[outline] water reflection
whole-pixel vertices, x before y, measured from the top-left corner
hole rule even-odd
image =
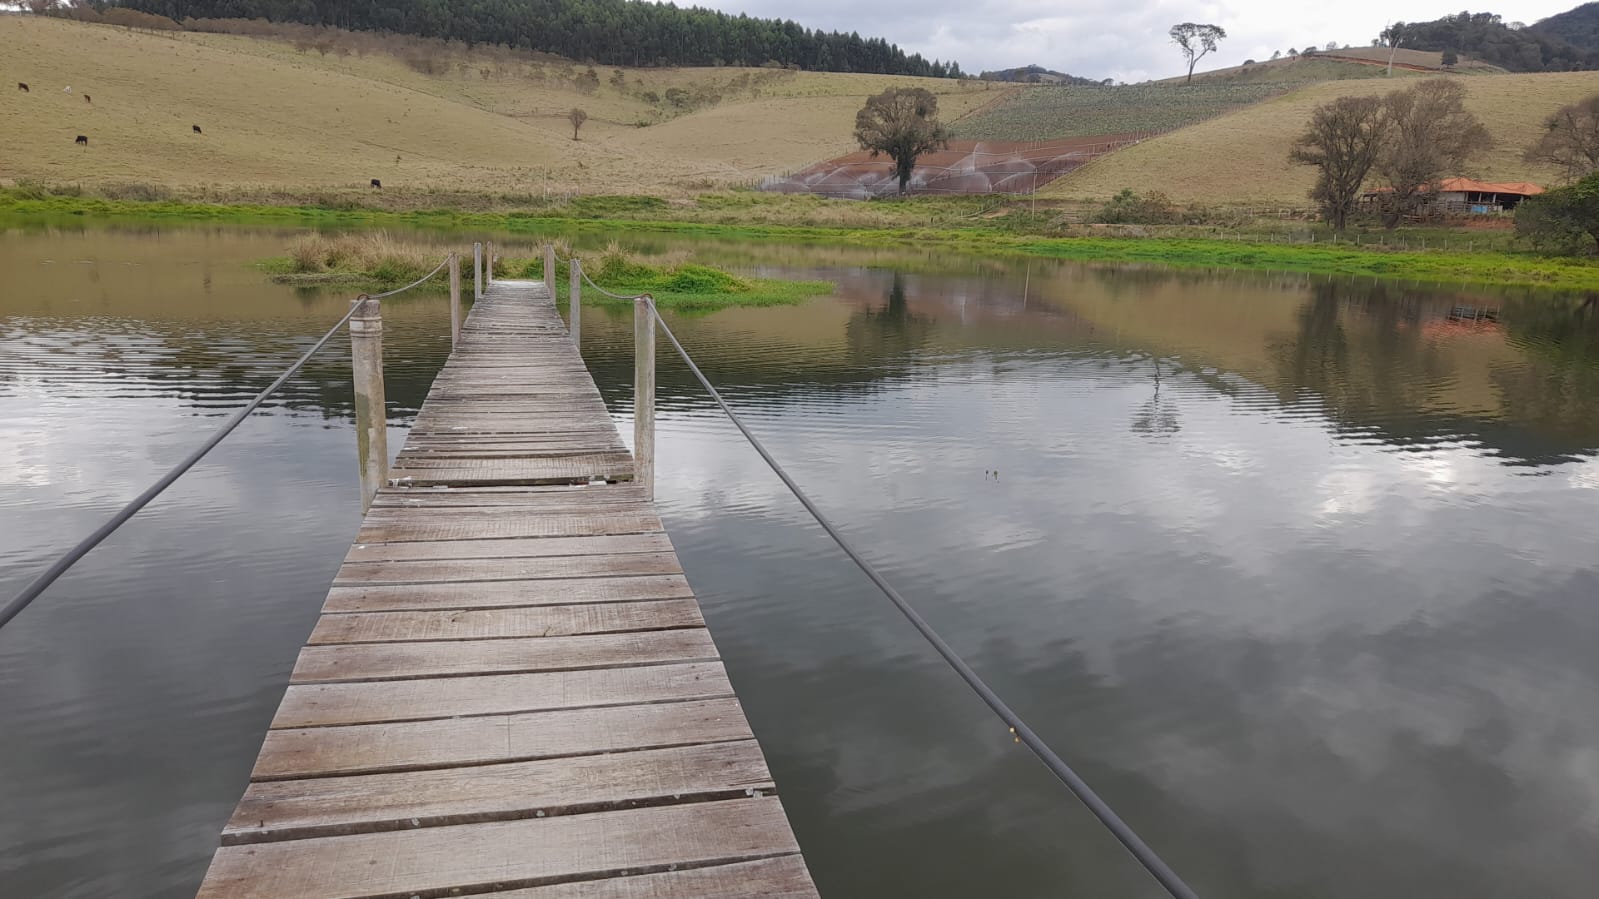
[[[968,259],[937,253],[708,243],[702,256],[753,271],[816,274],[839,283],[837,296],[794,308],[730,310],[671,324],[786,464],[942,631],[1208,897],[1588,896],[1599,839],[1599,724],[1586,713],[1599,682],[1599,573],[1589,534],[1599,503],[1599,314],[1594,298],[1254,274]],[[196,884],[356,520],[347,361],[321,356],[286,396],[0,637],[0,842],[0,895],[179,895]],[[814,528],[672,357],[661,354],[660,490],[669,526],[774,771],[822,892],[829,896],[1156,896],[1150,882],[970,696]],[[345,309],[342,295],[269,286],[243,263],[280,251],[281,232],[18,232],[1,237],[0,380],[0,588],[9,591],[150,477]],[[443,358],[449,329],[441,296],[385,306],[391,420],[402,428]],[[630,413],[631,323],[627,311],[587,309],[584,350],[613,411]]]

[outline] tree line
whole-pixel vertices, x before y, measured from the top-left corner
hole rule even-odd
[[[881,38],[808,29],[792,21],[734,15],[707,9],[632,0],[391,0],[381,4],[351,0],[117,0],[110,4],[93,0],[94,7],[121,6],[178,20],[189,18],[254,18],[357,30],[383,31],[476,44],[497,44],[589,62],[622,66],[786,66],[809,70],[962,78],[960,66],[911,54]]]
[[[1462,53],[1515,72],[1571,71],[1599,68],[1599,51],[1578,47],[1559,38],[1532,29],[1508,27],[1497,14],[1463,12],[1428,22],[1414,23],[1396,22],[1383,31],[1377,40],[1380,45],[1393,46],[1395,42],[1405,49]]]

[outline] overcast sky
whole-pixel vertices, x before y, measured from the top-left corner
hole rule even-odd
[[[792,19],[808,27],[880,36],[929,58],[954,59],[970,72],[1036,63],[1052,69],[1090,77],[1135,81],[1183,74],[1181,56],[1166,35],[1171,25],[1185,21],[1219,24],[1230,34],[1216,54],[1200,62],[1200,69],[1238,64],[1249,58],[1265,59],[1274,51],[1327,43],[1368,45],[1389,20],[1426,21],[1466,9],[1497,11],[1508,21],[1532,22],[1577,6],[1582,0],[1518,0],[1485,6],[1456,0],[1411,0],[1401,3],[1372,0],[1231,0],[1227,2],[1186,2],[1179,0],[809,0],[678,0],[679,5],[700,5],[758,16]]]

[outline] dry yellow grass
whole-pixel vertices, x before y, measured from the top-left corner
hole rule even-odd
[[[782,171],[851,149],[852,118],[865,96],[892,84],[918,84],[940,93],[946,117],[953,118],[995,97],[981,86],[947,80],[745,69],[624,69],[628,91],[610,83],[614,68],[598,67],[600,89],[582,94],[564,76],[585,67],[561,61],[476,65],[470,55],[451,58],[442,75],[421,74],[390,54],[324,55],[274,40],[215,34],[133,32],[122,28],[26,16],[0,16],[0,49],[9,77],[31,83],[33,91],[0,90],[0,179],[41,179],[53,182],[147,182],[181,187],[274,188],[362,187],[376,177],[389,189],[477,190],[491,193],[557,191],[662,192],[736,182]],[[648,128],[635,125],[656,111],[637,94],[703,86],[723,95],[720,104]],[[577,105],[592,116],[574,143],[564,113]],[[89,136],[88,148],[73,145],[77,134]]]
[[[1163,191],[1179,202],[1248,206],[1304,206],[1315,175],[1311,168],[1289,164],[1286,156],[1293,141],[1303,130],[1314,107],[1340,96],[1383,93],[1397,86],[1384,78],[1317,84],[1171,133],[1104,157],[1051,185],[1042,194],[1062,198],[1103,199],[1124,188]],[[1467,174],[1488,180],[1553,180],[1555,171],[1526,164],[1521,157],[1545,117],[1563,105],[1599,91],[1599,73],[1563,73],[1481,75],[1461,79],[1468,90],[1467,106],[1493,131],[1497,145]]]

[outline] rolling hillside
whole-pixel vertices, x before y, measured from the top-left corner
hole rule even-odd
[[[247,189],[364,188],[370,178],[381,179],[386,190],[473,190],[494,193],[556,191],[668,193],[752,180],[851,150],[854,114],[865,96],[895,84],[920,85],[939,94],[947,117],[954,117],[1003,95],[1004,87],[951,80],[752,69],[597,69],[585,84],[587,67],[554,58],[437,46],[420,60],[414,44],[402,44],[399,52],[328,52],[272,39],[186,32],[153,33],[32,16],[2,15],[0,19],[0,62],[7,88],[0,92],[0,179],[41,179],[53,182],[140,182],[182,187]],[[589,113],[576,143],[565,114],[575,106]],[[79,133],[90,138],[87,148],[73,145]],[[28,94],[12,88],[14,82],[29,82]]]
[[[1373,94],[1395,89],[1388,78],[1316,83],[1144,142],[1102,158],[1051,184],[1041,194],[1064,198],[1101,199],[1125,188],[1162,191],[1180,202],[1249,206],[1307,206],[1306,194],[1315,179],[1312,168],[1290,165],[1286,154],[1316,106],[1343,95]],[[1599,79],[1592,72],[1488,74],[1461,79],[1468,91],[1468,107],[1486,123],[1498,143],[1471,175],[1490,180],[1551,180],[1557,173],[1524,164],[1521,153],[1537,134],[1543,120],[1559,107],[1599,91]]]

